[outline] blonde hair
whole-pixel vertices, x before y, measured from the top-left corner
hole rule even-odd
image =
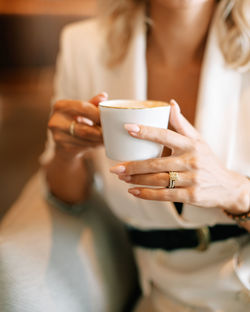
[[[112,67],[120,63],[126,55],[128,48],[132,35],[136,20],[137,15],[139,11],[145,4],[146,0],[97,0],[99,9],[99,14],[101,21],[104,25],[107,30],[106,37],[106,42],[108,46],[108,53],[106,57],[108,66]]]
[[[224,56],[226,63],[232,68],[239,69],[242,71],[246,71],[250,69],[250,0],[228,0],[222,2],[218,9],[217,24],[218,35],[220,47]]]
[[[250,0],[223,0],[219,5],[216,20],[218,32],[219,44],[227,65],[235,69],[248,70],[250,67]],[[138,12],[143,9],[145,10],[148,0],[98,0],[99,4],[100,18],[107,28],[106,39],[108,46],[107,64],[111,67],[120,63],[124,58],[127,52]],[[145,14],[145,22],[147,21],[147,17]]]

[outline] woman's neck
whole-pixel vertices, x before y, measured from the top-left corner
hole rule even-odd
[[[200,62],[202,57],[208,29],[215,5],[215,0],[152,0],[150,3],[150,16],[153,22],[153,25],[149,34],[148,41],[148,52],[153,51],[157,58],[161,63],[174,68],[179,68],[191,63]]]

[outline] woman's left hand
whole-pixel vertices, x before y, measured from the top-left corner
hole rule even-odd
[[[140,187],[130,188],[128,191],[136,197],[148,200],[168,201],[175,202],[181,202],[203,207],[219,207],[229,212],[237,214],[243,213],[248,211],[250,206],[250,183],[247,178],[235,172],[228,170],[218,159],[196,130],[181,113],[178,104],[172,100],[171,105],[170,123],[176,131],[132,124],[124,125],[130,135],[139,139],[148,140],[162,144],[172,150],[171,156],[139,161],[124,162],[110,169],[112,173],[118,174],[120,179],[128,183],[145,186],[154,186],[152,187]],[[169,172],[173,171],[178,173],[178,179],[175,183],[175,188],[169,189]]]

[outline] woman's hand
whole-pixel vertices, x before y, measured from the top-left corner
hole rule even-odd
[[[219,207],[233,213],[239,214],[248,211],[250,206],[250,183],[247,178],[235,172],[229,170],[221,163],[201,137],[194,127],[190,124],[180,112],[179,106],[175,101],[171,101],[171,106],[170,123],[177,132],[165,129],[154,128],[140,125],[130,124],[125,126],[131,136],[141,139],[148,140],[162,144],[172,150],[171,156],[141,161],[133,161],[123,163],[111,168],[111,172],[118,174],[120,179],[128,183],[146,186],[152,186],[155,188],[145,187],[140,187],[130,188],[129,192],[135,196],[143,199],[164,201],[181,202],[204,207]],[[175,183],[175,189],[169,189],[169,171],[173,171],[178,172],[178,179]]]
[[[107,100],[107,93],[102,93],[92,98],[89,102],[85,102],[74,100],[61,100],[55,103],[53,109],[48,125],[49,128],[52,132],[54,140],[56,143],[57,150],[67,150],[67,154],[72,155],[81,155],[90,147],[95,147],[103,143],[102,133],[100,125],[100,116],[98,106],[99,102]],[[73,121],[74,123],[74,135],[70,134],[70,128]]]
[[[87,199],[91,191],[93,175],[83,156],[88,148],[97,146],[103,143],[100,123],[100,117],[98,107],[99,102],[107,99],[107,94],[103,93],[94,97],[88,102],[84,102],[72,100],[62,100],[55,103],[49,122],[49,129],[51,130],[56,146],[54,157],[48,163],[43,166],[46,173],[47,183],[51,193],[61,200],[67,203],[73,204],[81,202]],[[72,132],[72,124],[74,128]]]

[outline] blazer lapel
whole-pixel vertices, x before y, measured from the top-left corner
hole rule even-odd
[[[216,29],[213,25],[209,36],[201,74],[195,125],[198,130],[219,158],[225,162],[225,165],[230,166],[233,147],[234,137],[237,125],[237,117],[240,100],[240,96],[242,75],[238,72],[227,67],[224,60],[217,41]]]
[[[144,19],[144,11],[142,11],[138,20],[134,34],[129,55],[128,56],[128,60],[130,63],[129,67],[131,68],[131,81],[134,87],[133,90],[133,95],[135,99],[142,100],[147,100],[147,76],[146,53],[146,27]]]
[[[196,112],[195,126],[199,132],[221,161],[229,168],[232,166],[236,132],[238,110],[240,106],[241,87],[242,81],[242,75],[238,72],[227,67],[218,44],[215,25],[213,25],[210,32],[207,44],[207,48],[204,57],[200,81],[198,100]],[[185,204],[183,210],[183,218],[188,222],[202,224],[208,224],[212,225],[219,222],[222,223],[234,223],[218,208],[213,208],[207,209]]]

